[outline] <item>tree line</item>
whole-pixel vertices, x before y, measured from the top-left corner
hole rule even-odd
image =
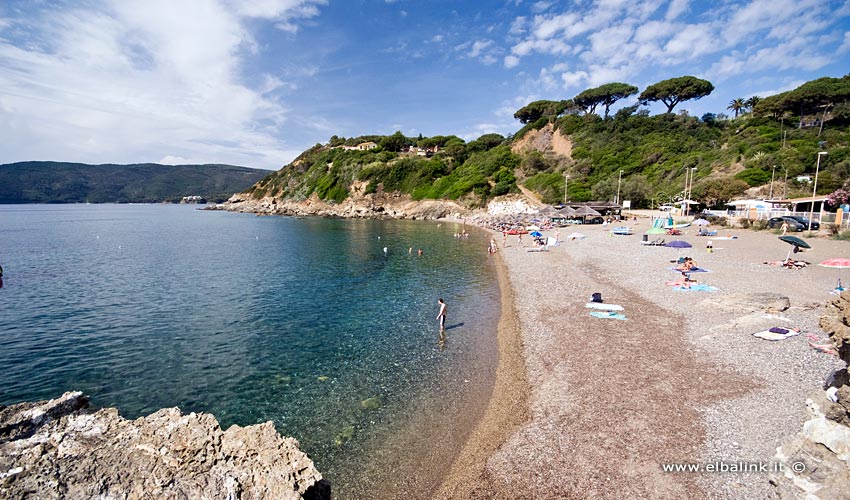
[[[541,100],[532,102],[516,111],[514,117],[524,124],[533,123],[545,117],[556,118],[565,113],[577,113],[594,114],[598,106],[604,106],[604,119],[609,117],[610,107],[618,101],[638,93],[638,88],[627,83],[613,82],[582,91],[571,99],[559,101]],[[710,95],[714,88],[711,82],[692,76],[682,76],[661,81],[649,86],[639,95],[638,100],[641,105],[646,105],[652,102],[660,102],[667,106],[667,113],[671,114],[676,105],[684,101],[698,99]]]

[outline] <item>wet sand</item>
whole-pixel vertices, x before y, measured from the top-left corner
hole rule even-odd
[[[512,237],[500,252],[503,268],[503,314],[499,332],[500,357],[496,385],[487,411],[437,494],[440,498],[771,498],[766,474],[667,473],[661,468],[668,463],[705,463],[711,460],[770,461],[781,438],[799,430],[805,418],[805,395],[819,388],[828,373],[839,365],[835,358],[811,349],[804,335],[778,342],[768,342],[752,337],[753,332],[767,325],[800,326],[810,333],[825,337],[817,328],[818,308],[831,297],[827,292],[835,283],[836,270],[812,266],[798,271],[763,265],[763,261],[783,259],[789,247],[767,231],[721,230],[722,235],[739,236],[737,240],[714,240],[714,253],[705,252],[706,238],[695,237],[696,228],[678,238],[691,242],[695,248],[683,250],[642,246],[639,237],[650,225],[647,219],[635,225],[636,235],[612,237],[602,226],[578,227],[589,236],[585,240],[565,241],[548,252],[528,252]],[[773,317],[723,309],[705,300],[727,294],[773,291],[789,296],[793,308]],[[685,254],[714,271],[698,278],[719,289],[713,293],[674,290],[663,282],[676,278],[669,261]],[[625,306],[628,321],[592,318],[584,307],[592,292],[601,292],[607,302]],[[795,256],[814,263],[850,254],[848,243],[814,238],[812,251]]]

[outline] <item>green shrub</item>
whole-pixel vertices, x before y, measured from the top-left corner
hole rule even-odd
[[[833,236],[832,235],[832,239],[844,241],[850,241],[850,230],[846,230],[844,231],[838,233]]]

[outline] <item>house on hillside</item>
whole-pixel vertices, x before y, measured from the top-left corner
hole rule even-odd
[[[372,142],[364,142],[364,143],[357,144],[356,149],[365,151],[377,148],[378,146],[376,143]]]

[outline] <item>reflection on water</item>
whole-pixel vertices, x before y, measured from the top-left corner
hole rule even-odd
[[[456,418],[464,401],[480,400],[489,389],[496,357],[495,336],[499,293],[482,234],[461,240],[451,237],[459,229],[452,224],[355,220],[298,219],[198,211],[186,206],[138,205],[74,205],[66,206],[0,206],[0,252],[6,283],[0,295],[1,404],[54,397],[66,390],[81,390],[93,396],[94,405],[117,406],[128,419],[169,406],[214,413],[224,427],[273,420],[281,433],[295,436],[334,485],[335,498],[358,498],[392,474],[405,491],[428,492],[428,484],[403,477],[416,472],[408,456],[431,446],[430,426],[441,426],[441,453],[450,455],[470,417]],[[455,321],[438,337],[434,322],[436,297],[445,297]],[[436,460],[418,467],[438,470],[446,464]]]

